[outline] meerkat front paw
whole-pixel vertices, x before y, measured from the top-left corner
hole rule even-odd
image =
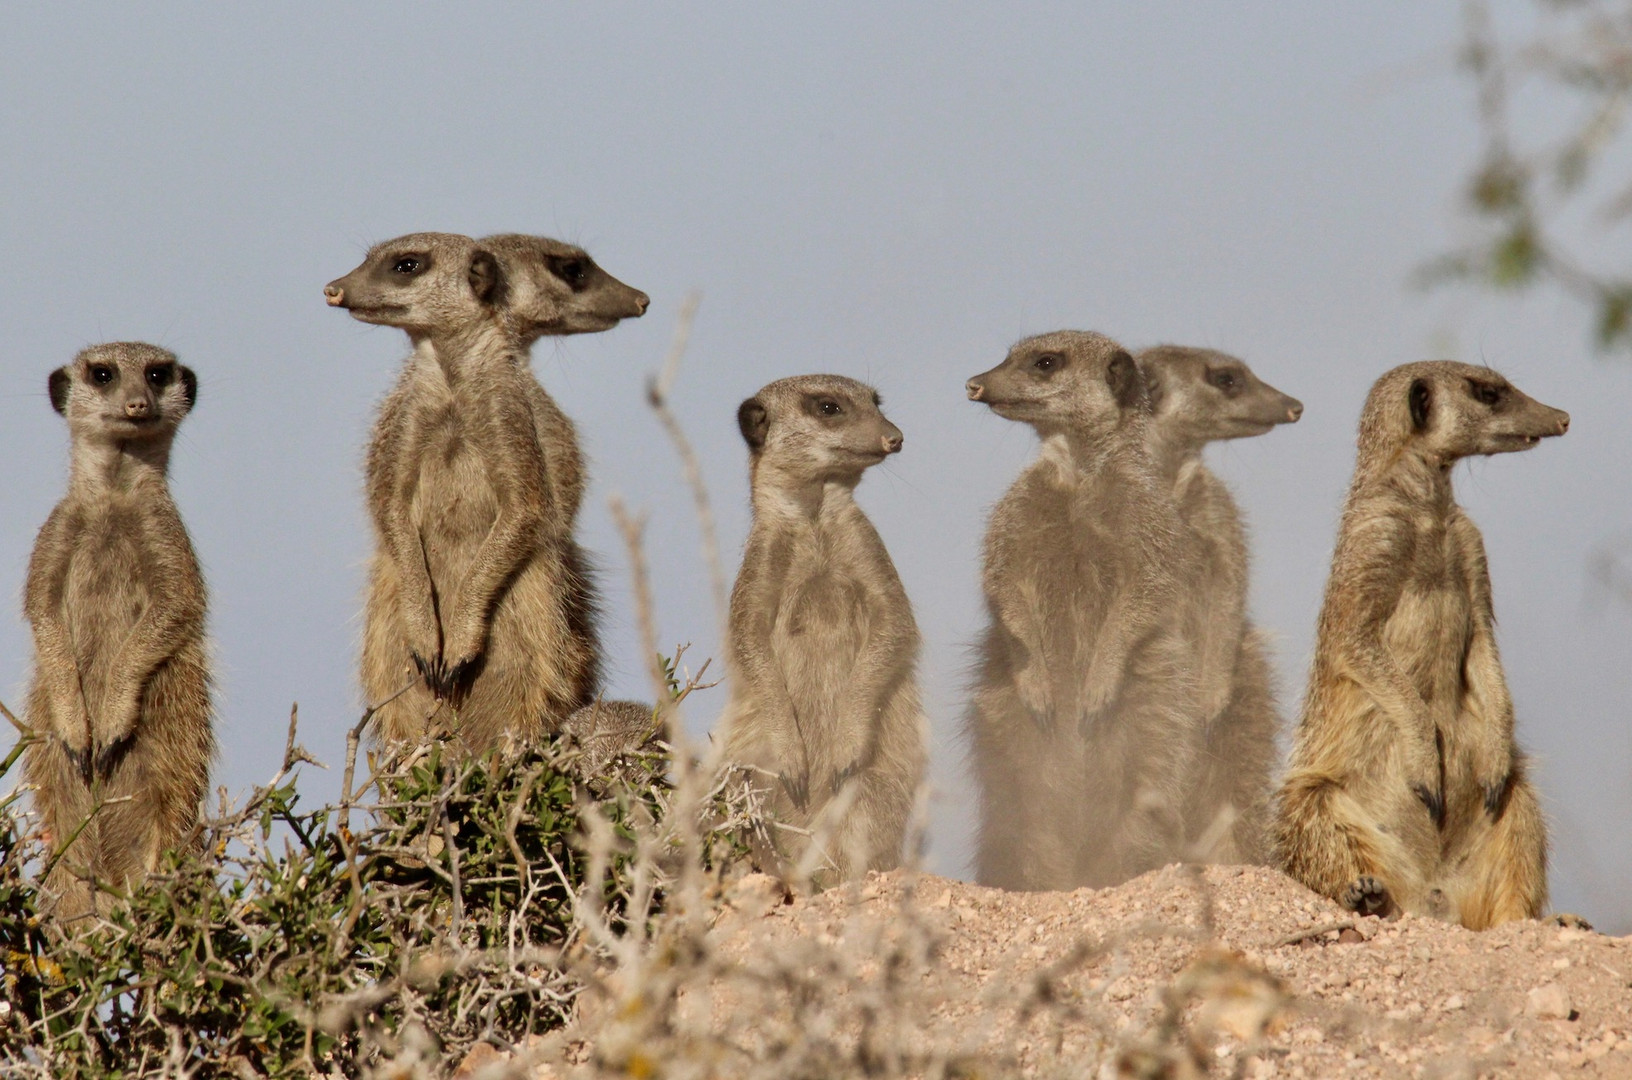
[[[1340,904],[1349,910],[1363,916],[1387,916],[1395,907],[1386,886],[1376,877],[1366,875],[1358,878],[1347,887],[1339,899]]]
[[[795,807],[801,811],[805,810],[809,804],[809,779],[808,772],[791,773],[785,772],[779,775],[779,779],[785,793],[793,803]]]
[[[93,756],[88,746],[75,746],[58,737],[57,742],[83,782],[88,786],[91,782],[93,774]]]
[[[1041,671],[1039,665],[1031,664],[1016,673],[1014,685],[1016,694],[1021,704],[1027,711],[1038,728],[1046,732],[1053,729],[1054,705],[1046,674]]]
[[[132,741],[132,734],[126,734],[106,743],[96,746],[94,754],[90,755],[94,776],[105,781],[130,748]]]
[[[1592,924],[1580,916],[1569,913],[1555,913],[1542,921],[1548,924],[1563,928],[1591,932],[1595,931]]]

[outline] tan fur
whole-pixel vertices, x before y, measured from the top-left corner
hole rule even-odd
[[[1062,889],[1109,885],[1184,856],[1183,801],[1194,776],[1201,728],[1194,684],[1195,651],[1177,614],[1175,567],[1181,548],[1180,524],[1169,490],[1159,479],[1148,449],[1149,404],[1142,377],[1128,352],[1101,334],[1064,331],[1022,340],[999,367],[968,381],[968,395],[1004,417],[1033,425],[1043,440],[1042,451],[993,509],[986,536],[982,581],[991,623],[979,649],[979,666],[967,728],[981,805],[975,872],[980,883],[1019,889]]]
[[[367,490],[378,542],[365,617],[361,672],[366,695],[376,704],[409,687],[377,713],[376,732],[385,744],[417,739],[434,723],[451,728],[471,750],[482,751],[509,737],[527,738],[556,729],[566,714],[592,701],[599,682],[594,600],[587,563],[572,535],[584,481],[573,428],[540,387],[526,364],[526,351],[545,317],[538,288],[513,250],[502,260],[467,237],[426,232],[379,244],[356,270],[326,288],[331,304],[348,307],[357,319],[404,328],[416,348],[382,407],[369,452]]]
[[[577,771],[586,778],[606,776],[619,758],[652,748],[654,743],[662,734],[652,706],[633,700],[595,701],[569,715],[561,727],[581,750]]]
[[[1320,621],[1313,669],[1286,779],[1278,797],[1276,855],[1286,871],[1316,890],[1366,911],[1402,910],[1445,917],[1474,929],[1541,914],[1547,904],[1545,826],[1513,736],[1513,710],[1496,647],[1488,570],[1480,533],[1453,499],[1450,469],[1462,457],[1526,449],[1567,429],[1568,415],[1533,401],[1488,369],[1447,362],[1407,364],[1378,379],[1362,413],[1357,467],[1345,509]]]
[[[1211,350],[1168,345],[1145,350],[1136,357],[1152,396],[1151,450],[1161,476],[1173,492],[1183,527],[1184,549],[1182,601],[1187,614],[1187,631],[1198,647],[1198,680],[1206,738],[1200,773],[1187,801],[1186,817],[1191,859],[1204,862],[1267,863],[1269,800],[1279,726],[1266,642],[1246,618],[1248,549],[1239,511],[1225,484],[1203,464],[1203,449],[1208,442],[1260,435],[1300,417],[1302,404],[1264,383],[1240,359]]]
[[[901,433],[881,415],[874,390],[846,377],[819,375],[779,380],[762,389],[739,409],[739,423],[750,446],[753,524],[730,602],[731,693],[723,721],[727,761],[764,770],[769,807],[782,822],[827,833],[826,855],[839,879],[899,865],[905,829],[925,763],[925,723],[914,671],[920,640],[908,600],[885,547],[852,496],[864,470],[901,448]],[[789,834],[781,854],[794,865],[807,858],[805,841]]]
[[[30,561],[24,604],[35,642],[34,676],[27,700],[27,722],[42,738],[26,750],[24,769],[54,846],[64,845],[100,802],[107,803],[79,835],[47,884],[59,894],[58,915],[69,918],[103,905],[84,878],[122,889],[154,869],[163,851],[182,842],[195,826],[214,750],[205,640],[205,587],[192,547],[167,485],[167,466],[174,433],[196,399],[196,379],[166,350],[140,343],[114,343],[87,348],[49,380],[53,405],[67,417],[72,440],[69,490],[42,527]]]

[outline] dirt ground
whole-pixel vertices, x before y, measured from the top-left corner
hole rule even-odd
[[[1632,940],[1548,924],[1515,922],[1481,934],[1411,915],[1389,922],[1354,917],[1278,873],[1264,868],[1174,866],[1110,889],[1025,895],[899,871],[805,899],[787,900],[771,880],[755,874],[732,886],[701,943],[695,977],[680,979],[657,1046],[650,1026],[632,1044],[616,978],[586,999],[576,1028],[527,1054],[540,1076],[635,1074],[666,1076],[894,1075],[1168,1077],[1632,1077]],[[480,1048],[462,1071],[465,1076],[516,1074],[506,1055]]]

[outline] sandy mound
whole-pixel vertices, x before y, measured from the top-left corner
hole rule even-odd
[[[659,968],[674,977],[666,1011],[617,975],[585,998],[575,1030],[536,1044],[525,1056],[541,1075],[760,1076],[926,1075],[1335,1077],[1632,1076],[1632,941],[1540,923],[1513,924],[1480,934],[1425,919],[1358,919],[1267,868],[1167,868],[1112,889],[1018,895],[938,878],[895,873],[807,899],[785,902],[769,879],[751,875],[729,890],[712,924],[687,951],[671,944]],[[467,1063],[466,1076],[512,1074],[519,1062],[483,1048]]]

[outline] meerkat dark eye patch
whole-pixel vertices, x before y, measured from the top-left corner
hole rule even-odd
[[[1481,404],[1494,408],[1502,404],[1507,398],[1507,388],[1498,384],[1469,379],[1468,384],[1471,396]]]
[[[175,374],[175,364],[160,364],[148,368],[145,373],[146,383],[155,390],[162,390],[169,386],[174,380]]]
[[[1055,353],[1045,353],[1031,360],[1030,368],[1034,372],[1046,375],[1051,375],[1066,367],[1066,358],[1062,355]]]
[[[91,382],[99,386],[106,386],[112,384],[116,379],[116,370],[108,365],[94,364],[89,367],[88,372]]]
[[[740,431],[751,450],[756,452],[764,447],[768,431],[768,413],[764,405],[756,398],[751,398],[740,404],[737,415]]]
[[[1237,395],[1245,388],[1246,380],[1240,372],[1226,367],[1208,369],[1206,376],[1206,380],[1209,384],[1227,395],[1232,397]]]
[[[1414,430],[1420,433],[1427,429],[1432,407],[1432,391],[1428,380],[1418,378],[1412,382],[1408,395],[1410,414]]]
[[[845,411],[843,404],[836,398],[831,395],[806,395],[801,402],[803,410],[809,415],[819,418],[832,418],[842,415]]]
[[[583,291],[589,285],[594,265],[587,256],[549,256],[546,261],[546,266],[553,275],[566,284],[575,292]]]
[[[60,368],[51,372],[48,381],[48,392],[53,409],[60,414],[65,414],[72,378],[67,368]]]
[[[1119,349],[1112,355],[1106,369],[1106,382],[1120,408],[1127,409],[1142,405],[1149,406],[1143,381],[1137,366],[1131,355],[1124,350]]]

